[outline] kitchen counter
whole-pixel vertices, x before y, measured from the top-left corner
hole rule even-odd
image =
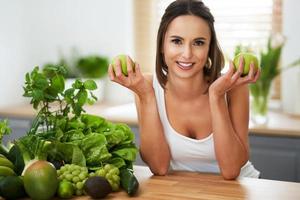
[[[180,172],[172,172],[165,176],[153,176],[148,167],[134,166],[134,172],[140,183],[140,187],[138,193],[134,198],[130,197],[123,191],[112,193],[107,196],[107,199],[130,199],[167,200],[182,199],[187,200],[191,199],[214,200],[218,199],[227,200],[235,199],[236,200],[244,199],[253,200],[266,200],[270,199],[275,200],[279,199],[298,200],[300,199],[300,183],[296,183],[261,179],[243,178],[232,181],[225,181],[220,175],[204,173]],[[86,196],[74,198],[80,200],[91,199]]]
[[[271,110],[269,113],[269,120],[267,124],[262,126],[258,126],[250,122],[249,127],[249,132],[253,134],[272,135],[279,136],[300,137],[300,117],[293,116],[276,111]],[[102,116],[111,121],[116,122],[123,122],[134,126],[138,126],[136,110],[134,103],[131,103],[119,105],[114,105],[106,103],[99,103],[94,105],[85,107],[87,113],[98,115]],[[27,104],[28,105],[18,105],[5,108],[0,108],[0,117],[6,117],[19,118],[32,119],[36,114],[31,105]]]

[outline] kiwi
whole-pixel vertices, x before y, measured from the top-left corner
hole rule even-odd
[[[112,192],[112,189],[108,181],[103,177],[97,176],[92,176],[94,177],[89,177],[85,182],[84,186],[84,190],[87,194],[93,198],[103,198],[107,196],[108,194]]]

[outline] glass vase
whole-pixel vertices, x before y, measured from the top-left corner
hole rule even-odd
[[[269,96],[267,93],[266,95],[254,96],[252,96],[251,107],[251,119],[254,124],[259,125],[263,125],[267,124],[268,120],[268,108]]]

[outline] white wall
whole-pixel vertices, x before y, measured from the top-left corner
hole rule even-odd
[[[132,0],[42,0],[0,0],[0,106],[12,105],[28,101],[22,96],[23,92],[22,87],[25,73],[32,70],[34,66],[43,64],[50,61],[54,62],[58,60],[61,51],[65,56],[69,56],[72,48],[76,47],[81,54],[97,53],[111,57],[121,53],[133,54],[133,31]],[[108,98],[113,98],[113,96],[108,96]]]
[[[287,40],[283,50],[282,58],[282,62],[283,66],[288,64],[300,57],[300,25],[299,27],[300,21],[300,14],[299,10],[300,6],[300,1],[292,0],[283,0],[283,32]],[[287,71],[282,74],[282,102],[283,110],[288,113],[300,115],[300,65],[298,67]]]

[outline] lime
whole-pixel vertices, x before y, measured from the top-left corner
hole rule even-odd
[[[68,181],[64,180],[60,182],[58,188],[57,193],[58,197],[63,198],[71,198],[73,196],[74,190],[72,183]]]

